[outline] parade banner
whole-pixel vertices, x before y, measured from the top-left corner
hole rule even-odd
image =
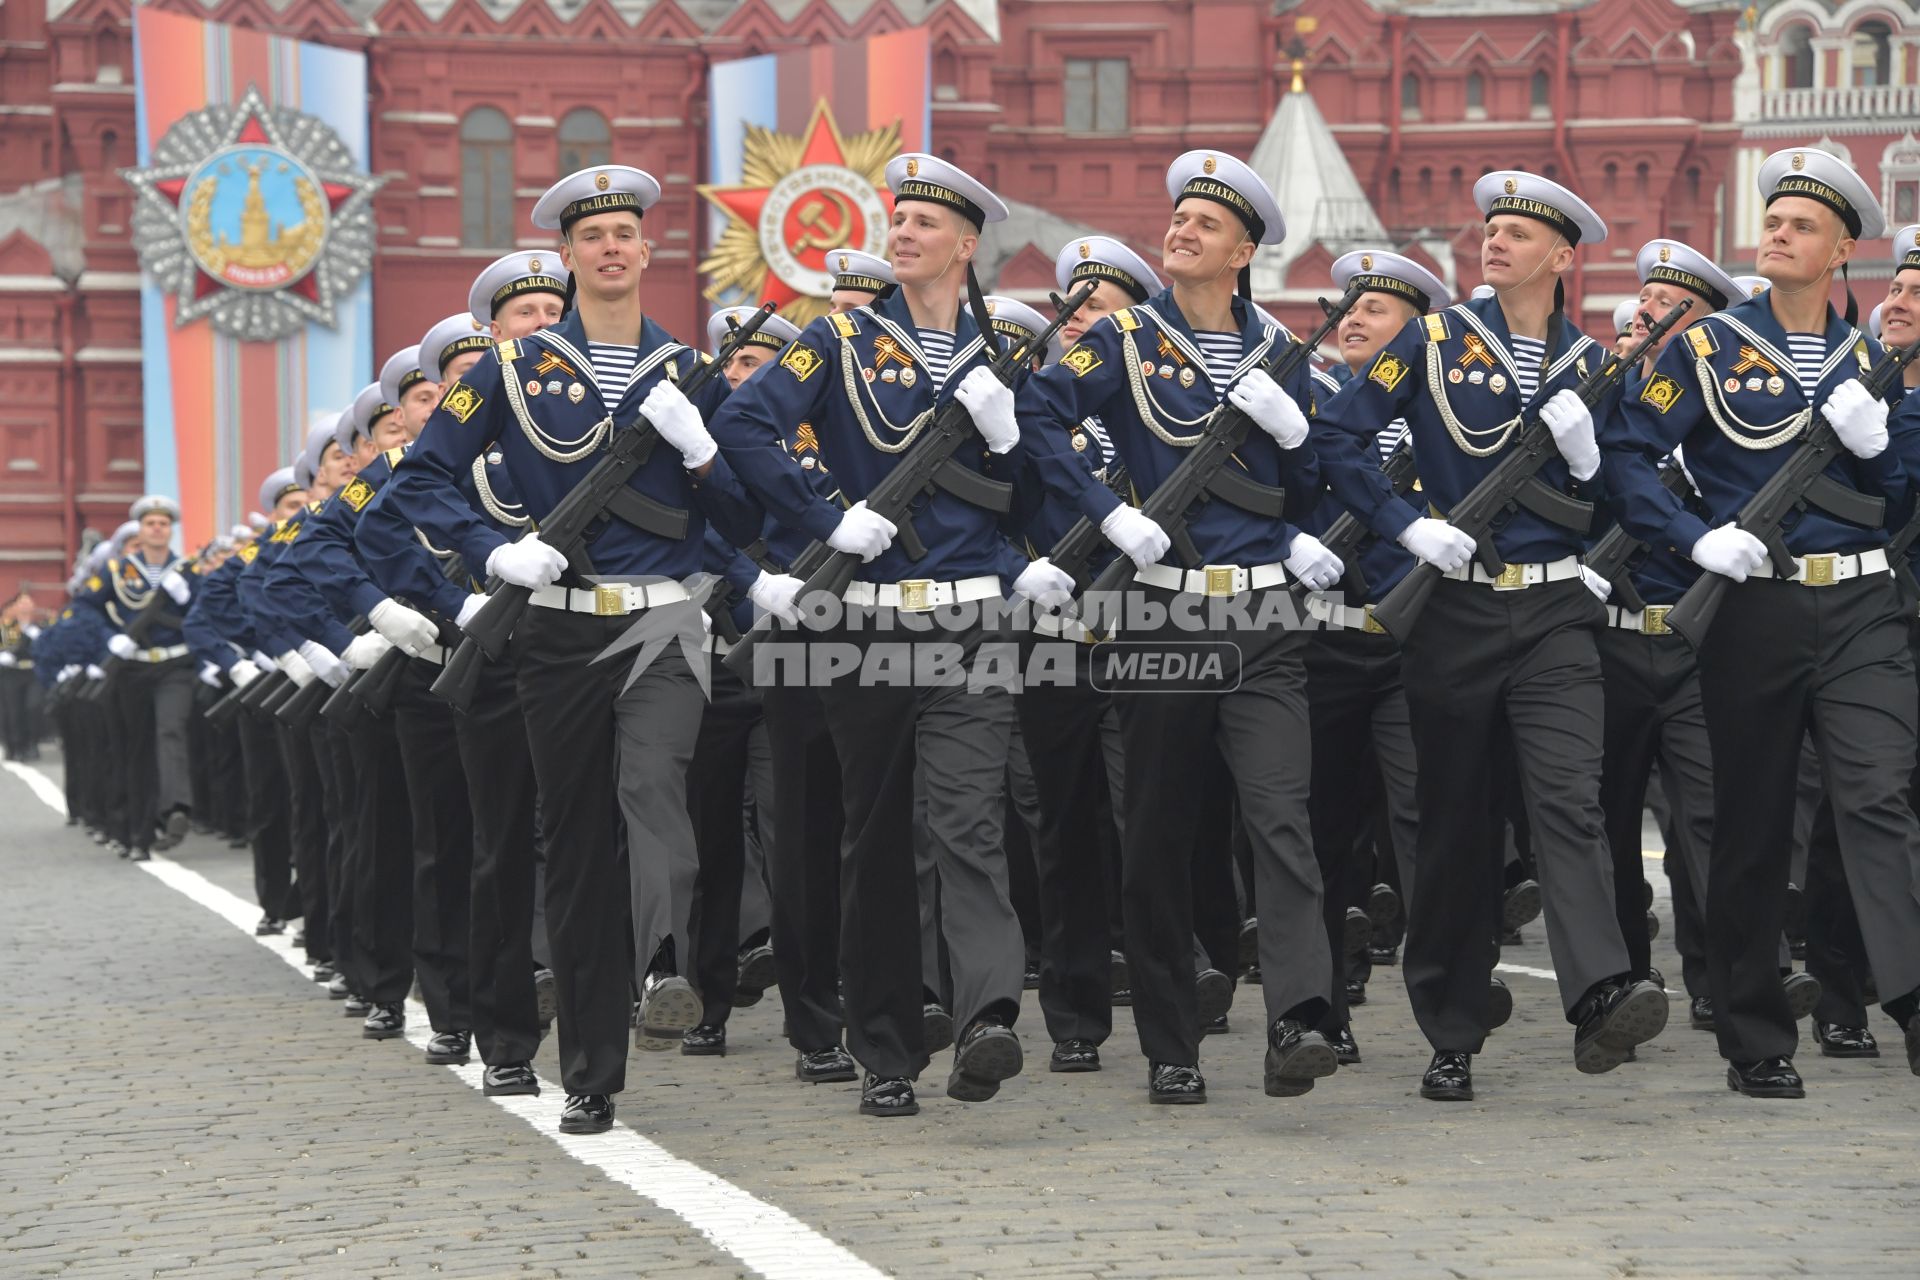
[[[886,162],[901,151],[926,151],[930,136],[930,46],[925,29],[912,29],[856,42],[818,44],[804,49],[715,64],[709,77],[710,183],[699,189],[712,206],[709,230],[710,253],[699,268],[709,281],[704,295],[715,304],[775,302],[786,317],[802,324],[826,312],[833,268],[828,255],[839,248],[882,253],[892,205],[883,181]]]
[[[132,236],[142,264],[142,334],[146,489],[179,497],[184,545],[193,546],[245,518],[263,476],[292,457],[315,414],[342,409],[372,376],[372,195],[379,183],[368,175],[367,72],[364,55],[137,6],[134,11],[138,167],[121,172],[136,194]]]

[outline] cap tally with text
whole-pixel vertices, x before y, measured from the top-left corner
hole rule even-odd
[[[776,314],[768,317],[743,345],[779,351],[801,336],[799,329],[783,317]],[[758,308],[742,305],[717,310],[707,323],[708,348],[716,354],[727,338],[730,327],[729,320],[735,324],[744,323]]]
[[[1451,304],[1452,296],[1445,284],[1431,271],[1403,255],[1382,250],[1369,249],[1344,254],[1333,263],[1331,270],[1334,287],[1344,291],[1357,281],[1368,291],[1387,293],[1409,302],[1422,314],[1437,305],[1443,307]]]
[[[1192,150],[1177,157],[1166,172],[1166,189],[1176,206],[1187,197],[1201,197],[1232,210],[1249,231],[1256,244],[1278,244],[1286,237],[1286,227],[1275,197],[1265,182],[1245,163],[1221,151]]]
[[[477,275],[469,291],[469,310],[475,321],[490,321],[505,303],[517,296],[535,292],[547,292],[565,300],[571,273],[554,250],[517,250],[494,260]]]
[[[493,347],[493,338],[487,323],[476,319],[467,311],[448,316],[433,326],[419,344],[419,356],[422,369],[437,381],[454,358],[469,351],[486,351]]]
[[[1894,271],[1896,275],[1906,270],[1920,270],[1920,223],[1903,227],[1893,236]]]
[[[1064,295],[1086,280],[1114,282],[1136,303],[1143,302],[1164,287],[1157,273],[1140,255],[1119,241],[1107,236],[1094,235],[1080,237],[1067,243],[1056,256],[1056,287]]]
[[[826,253],[827,265],[833,274],[832,292],[847,290],[876,294],[897,283],[892,266],[884,257],[852,249],[839,249]]]
[[[982,302],[995,332],[1019,343],[1032,342],[1050,323],[1030,305],[1007,296],[990,294],[983,297]]]
[[[567,231],[579,219],[604,213],[626,211],[640,217],[658,201],[661,191],[658,181],[642,170],[626,165],[601,165],[573,172],[554,184],[539,198],[532,215],[532,224],[539,229]]]
[[[1829,153],[1809,146],[1775,151],[1760,163],[1757,188],[1768,206],[1784,196],[1805,196],[1835,211],[1851,236],[1858,239],[1877,239],[1886,233],[1886,221],[1880,205],[1863,179],[1850,165]]]
[[[1636,256],[1637,273],[1642,284],[1663,283],[1676,285],[1698,295],[1718,311],[1747,296],[1734,278],[1703,254],[1676,240],[1658,238],[1645,243]]]
[[[1520,170],[1489,172],[1476,181],[1473,191],[1476,206],[1487,220],[1501,214],[1525,216],[1552,226],[1572,244],[1596,244],[1607,240],[1607,225],[1586,202],[1565,187],[1551,180]]]
[[[960,168],[935,156],[923,153],[906,153],[893,158],[886,167],[885,178],[896,204],[907,201],[928,201],[956,210],[978,227],[1002,221],[1008,217],[1008,207],[991,190]]]

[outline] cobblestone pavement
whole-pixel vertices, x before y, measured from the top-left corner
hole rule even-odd
[[[928,1071],[918,1120],[863,1121],[852,1086],[804,1087],[793,1080],[776,996],[735,1015],[728,1059],[636,1056],[620,1120],[664,1148],[792,1215],[879,1270],[905,1277],[1062,1276],[1715,1277],[1920,1276],[1920,1092],[1889,1021],[1877,1024],[1888,1057],[1835,1063],[1803,1049],[1808,1100],[1760,1103],[1728,1093],[1710,1036],[1685,1029],[1684,1008],[1639,1061],[1602,1078],[1577,1075],[1551,982],[1515,973],[1516,1015],[1476,1063],[1479,1102],[1439,1106],[1415,1095],[1424,1057],[1396,970],[1379,971],[1355,1027],[1366,1060],[1299,1100],[1263,1097],[1258,1000],[1242,998],[1231,1033],[1206,1041],[1209,1106],[1154,1109],[1124,1010],[1101,1075],[1050,1076],[1036,1008],[1022,1024],[1031,1069],[986,1105],[944,1099],[945,1054]],[[364,1042],[334,1001],[219,915],[97,848],[6,773],[0,862],[0,1276],[447,1276],[754,1275],[727,1228],[706,1235],[486,1099],[404,1041]],[[178,863],[249,899],[247,854],[196,836],[175,852]],[[1550,965],[1538,925],[1504,959],[1542,971]],[[1656,960],[1677,980],[1679,966],[1664,936]]]

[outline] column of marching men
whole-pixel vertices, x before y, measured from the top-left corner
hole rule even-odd
[[[1789,148],[1760,167],[1766,219],[1755,277],[1732,277],[1694,247],[1661,238],[1638,250],[1640,289],[1603,345],[1573,327],[1562,280],[1609,229],[1572,190],[1518,170],[1481,177],[1483,291],[1460,303],[1430,270],[1381,246],[1339,257],[1321,368],[1249,296],[1250,260],[1288,234],[1272,191],[1227,152],[1189,151],[1167,168],[1170,218],[1157,267],[1113,238],[1086,235],[1059,248],[1056,285],[1078,303],[1050,344],[1051,315],[979,290],[972,259],[1007,207],[976,178],[931,155],[894,158],[886,257],[835,251],[831,312],[803,328],[738,307],[715,315],[700,350],[667,334],[645,309],[654,178],[603,164],[557,182],[532,214],[555,247],[507,254],[259,488],[259,515],[188,559],[172,552],[177,505],[152,495],[79,567],[69,607],[44,628],[21,600],[0,621],[8,754],[29,755],[42,697],[63,741],[70,820],[133,861],[202,829],[251,848],[263,935],[296,918],[312,971],[370,1039],[401,1036],[415,985],[432,1026],[428,1063],[483,1060],[488,1094],[537,1093],[532,1058],[555,1023],[566,1132],[606,1129],[634,1048],[724,1056],[730,1012],[777,988],[800,1082],[858,1081],[863,1115],[914,1115],[917,1077],[951,1046],[946,1096],[982,1103],[1023,1070],[1022,989],[1035,988],[1053,1072],[1098,1072],[1116,1008],[1130,1006],[1155,1104],[1205,1102],[1200,1047],[1257,982],[1267,1095],[1296,1097],[1363,1059],[1353,1022],[1374,966],[1398,962],[1432,1057],[1419,1091],[1435,1101],[1473,1098],[1473,1060],[1513,1012],[1498,949],[1541,911],[1577,1071],[1613,1072],[1667,1025],[1640,834],[1650,794],[1661,817],[1691,1027],[1716,1033],[1732,1090],[1798,1098],[1796,1021],[1810,1016],[1823,1055],[1878,1057],[1866,1005],[1879,1002],[1920,1075],[1920,828],[1912,808],[1920,632],[1909,562],[1920,462],[1920,362],[1889,380],[1879,366],[1920,340],[1920,226],[1897,232],[1895,274],[1871,336],[1827,301],[1858,245],[1887,231],[1860,177],[1826,152]],[[1142,647],[1230,646],[1234,678],[1156,687],[1097,678],[1113,638]],[[1055,680],[877,678],[889,652],[938,650],[965,672],[1052,655]],[[1764,527],[1756,500],[1820,436],[1819,478]],[[1725,594],[1691,638],[1668,621],[1702,582]],[[903,504],[895,474],[943,438],[944,454]],[[1479,524],[1475,501],[1525,460],[1528,477]],[[1118,602],[1067,604],[1094,579],[1125,584]],[[1224,438],[1196,502],[1172,499]],[[838,565],[830,609],[804,587]],[[775,622],[751,664],[724,660]]]

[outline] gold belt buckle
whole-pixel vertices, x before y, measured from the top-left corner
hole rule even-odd
[[[1364,618],[1362,628],[1364,634],[1386,634],[1385,628],[1376,621],[1374,614],[1374,606],[1370,604],[1363,608]]]
[[[897,584],[898,600],[897,608],[901,611],[914,612],[930,611],[933,607],[931,597],[933,582],[927,579],[902,580]]]
[[[627,600],[627,588],[622,584],[597,584],[593,587],[594,597],[594,615],[601,617],[616,617],[628,615],[629,611]]]
[[[1646,635],[1664,635],[1671,634],[1671,630],[1667,623],[1667,615],[1672,605],[1648,605],[1643,612],[1640,631]]]
[[[1802,584],[1810,587],[1830,585],[1836,583],[1835,564],[1838,557],[1834,554],[1820,554],[1803,557]]]
[[[1527,587],[1524,564],[1508,563],[1493,580],[1491,585],[1497,590],[1512,590],[1523,589]]]
[[[1230,566],[1205,566],[1203,571],[1205,576],[1205,585],[1204,594],[1210,597],[1227,597],[1235,594],[1235,579],[1236,567]]]

